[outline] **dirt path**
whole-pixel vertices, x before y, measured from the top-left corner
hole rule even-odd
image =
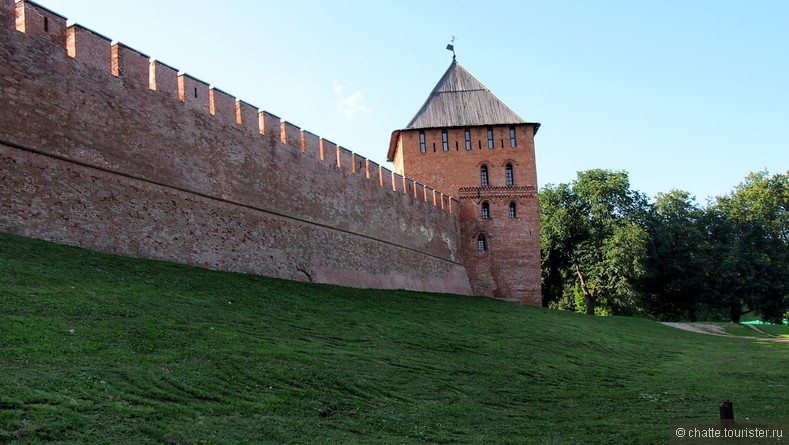
[[[782,342],[789,343],[789,339],[765,337],[740,336],[727,333],[721,326],[702,323],[688,323],[664,322],[662,324],[672,327],[692,332],[710,335],[757,340],[763,341]]]

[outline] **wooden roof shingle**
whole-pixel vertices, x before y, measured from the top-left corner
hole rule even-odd
[[[486,125],[515,124],[526,122],[509,108],[472,75],[453,59],[451,64],[432,91],[426,101],[404,129],[410,129]]]

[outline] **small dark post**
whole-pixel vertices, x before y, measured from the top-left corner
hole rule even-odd
[[[733,403],[730,401],[724,401],[720,407],[720,418],[721,426],[724,430],[728,430],[732,427],[734,422]]]
[[[720,420],[734,420],[733,407],[733,403],[730,401],[724,401],[720,407]]]

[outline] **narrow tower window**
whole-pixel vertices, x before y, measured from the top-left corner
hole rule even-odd
[[[470,150],[472,149],[471,144],[471,140],[470,129],[466,128],[468,129],[465,129],[465,146],[466,150]]]
[[[485,219],[490,219],[490,207],[489,203],[486,201],[482,203],[482,218]]]
[[[44,30],[45,32],[49,32],[49,22],[48,17],[44,17]]]
[[[517,146],[516,135],[514,126],[511,126],[509,132],[510,130],[510,146],[514,148],[515,147]]]
[[[492,149],[494,148],[493,131],[492,127],[488,127],[487,132],[488,144],[488,148]]]
[[[448,137],[447,130],[445,129],[443,130],[442,131],[442,145],[443,151],[449,151],[448,141]]]
[[[516,203],[514,202],[510,202],[509,207],[509,217],[512,218],[517,218],[517,214]]]
[[[508,186],[512,186],[514,185],[513,172],[513,168],[512,164],[507,164],[505,168],[506,176],[506,185]]]
[[[424,130],[419,132],[419,138],[420,150],[421,154],[426,152],[426,147]]]
[[[489,186],[488,175],[488,169],[486,165],[482,165],[480,170],[481,174],[481,184],[484,188],[485,187]]]
[[[480,234],[477,239],[478,251],[485,251],[487,250],[487,246],[486,239],[484,234]]]

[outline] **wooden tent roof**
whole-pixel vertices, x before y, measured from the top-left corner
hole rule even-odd
[[[404,129],[487,125],[514,124],[526,122],[503,103],[480,82],[453,59],[451,64],[432,91],[424,104]]]
[[[527,123],[501,101],[453,58],[452,63],[438,82],[423,105],[404,129],[393,132],[388,155],[388,160],[393,160],[396,139],[401,131],[414,129],[522,124]],[[534,123],[536,131],[540,124]]]

